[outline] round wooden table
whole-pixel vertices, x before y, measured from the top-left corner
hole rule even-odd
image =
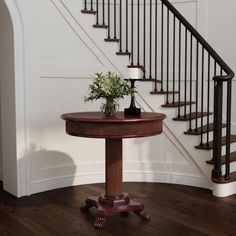
[[[141,113],[141,116],[125,116],[123,112],[118,112],[115,116],[109,117],[100,112],[82,112],[78,113],[72,113],[64,114],[60,117],[66,121],[66,130],[67,134],[75,136],[91,138],[105,138],[106,174],[106,187],[105,192],[103,195],[96,197],[90,197],[85,200],[86,205],[80,208],[83,212],[87,212],[91,207],[96,206],[96,216],[95,227],[100,228],[104,227],[106,222],[106,217],[119,214],[121,212],[126,212],[131,211],[138,215],[142,220],[146,221],[150,220],[150,216],[144,212],[144,205],[129,198],[128,193],[123,193],[122,184],[122,138],[137,138],[157,135],[162,132],[162,121],[166,118],[165,114],[145,112]]]

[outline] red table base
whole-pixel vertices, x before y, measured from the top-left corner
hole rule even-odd
[[[62,115],[62,117],[66,122],[66,132],[71,135],[75,136],[91,138],[105,138],[105,156],[106,162],[105,166],[106,180],[105,194],[98,197],[91,197],[87,198],[85,206],[81,207],[81,211],[86,212],[93,206],[97,208],[96,212],[97,218],[94,225],[98,228],[103,228],[106,222],[106,218],[109,216],[117,215],[122,212],[127,212],[132,211],[144,221],[149,221],[151,216],[144,212],[144,205],[129,198],[128,194],[123,193],[122,183],[122,156],[123,152],[122,147],[122,138],[134,138],[151,136],[159,134],[162,132],[162,121],[165,117],[165,115],[156,113],[148,113],[144,112],[137,116],[127,116],[122,112],[115,113],[115,116],[109,117],[105,116],[100,112],[83,112],[81,113],[71,113]]]
[[[122,196],[114,198],[105,197],[105,195],[102,195],[98,197],[91,197],[87,198],[85,202],[86,204],[85,206],[81,207],[81,211],[84,212],[88,212],[91,207],[96,207],[96,215],[97,217],[95,221],[94,226],[98,228],[102,228],[105,226],[107,217],[117,215],[122,212],[133,212],[138,216],[139,216],[141,220],[145,221],[149,221],[150,219],[150,215],[146,214],[144,211],[144,206],[143,204],[136,201],[130,199],[128,195],[129,194],[124,193]]]

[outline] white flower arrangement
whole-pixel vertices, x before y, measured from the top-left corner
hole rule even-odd
[[[108,72],[108,73],[104,75],[103,73],[96,73],[94,78],[92,84],[89,85],[89,94],[83,98],[85,102],[98,100],[99,99],[105,99],[106,103],[102,104],[101,109],[105,114],[105,115],[110,116],[114,115],[116,111],[117,111],[119,106],[118,105],[117,100],[120,99],[124,98],[124,96],[131,95],[131,96],[136,92],[135,88],[131,88],[131,87],[128,83],[128,81],[123,80],[121,77],[111,72]]]
[[[97,100],[102,98],[107,99],[114,100],[124,98],[124,96],[133,94],[136,92],[134,88],[133,90],[130,85],[129,86],[128,81],[123,80],[121,77],[111,72],[106,73],[108,74],[96,73],[92,84],[89,85],[89,95],[84,97],[85,102]]]

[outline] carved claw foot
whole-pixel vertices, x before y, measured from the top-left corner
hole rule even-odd
[[[135,214],[142,220],[146,222],[150,221],[150,215],[146,213],[143,211],[134,211]]]
[[[100,228],[100,229],[104,227],[105,227],[106,222],[106,218],[104,217],[97,217],[96,221],[95,221],[94,225],[96,228]]]
[[[87,204],[86,205],[81,207],[80,210],[84,213],[90,212],[89,211],[89,210],[92,206]]]
[[[93,208],[93,204],[90,203],[86,201],[84,206],[83,206],[79,209],[84,213],[90,212],[89,211],[89,210],[92,206]]]
[[[85,213],[89,212],[89,209],[92,207],[97,207],[97,203],[95,199],[89,198],[87,200],[86,198],[85,205],[86,206],[82,206],[80,209],[81,211]]]

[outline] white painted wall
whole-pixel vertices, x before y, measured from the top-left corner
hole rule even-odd
[[[26,118],[25,125],[27,135],[26,140],[27,147],[22,159],[29,161],[30,173],[29,189],[24,191],[19,195],[29,194],[59,187],[104,181],[104,140],[77,138],[66,135],[64,129],[64,122],[60,119],[60,115],[67,112],[78,111],[99,110],[99,103],[83,104],[82,97],[86,91],[88,85],[91,81],[90,77],[94,72],[111,70],[126,76],[127,70],[128,58],[114,56],[117,49],[115,45],[104,43],[105,31],[92,28],[93,16],[80,14],[81,5],[82,1],[72,0],[23,0],[16,3],[22,18],[23,26],[25,73],[25,83],[24,102]],[[150,181],[187,184],[196,186],[211,187],[206,168],[201,170],[189,151],[181,145],[173,133],[167,127],[162,135],[150,138],[131,140],[124,141],[124,181]],[[201,30],[208,24],[202,17],[203,5],[202,1],[185,0],[183,1],[174,1],[176,5],[181,4],[182,9],[186,3],[186,8],[184,9]],[[151,89],[151,84],[144,84],[138,88],[142,95]],[[130,102],[126,100],[121,103],[120,110]],[[236,65],[233,57],[229,57],[231,65]],[[158,98],[157,103],[163,102],[162,98]],[[236,3],[228,1],[233,7]],[[221,47],[221,41],[215,45]],[[189,5],[191,9],[191,15],[188,11]],[[1,67],[7,62],[1,62]],[[223,5],[226,1],[220,1]]]

